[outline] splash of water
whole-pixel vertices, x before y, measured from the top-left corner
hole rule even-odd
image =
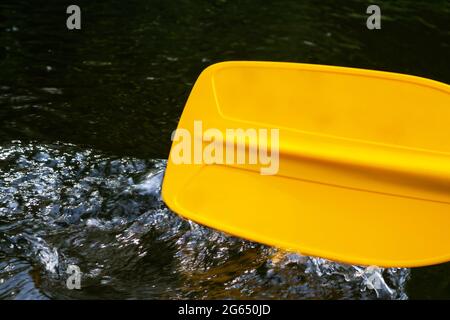
[[[146,160],[116,157],[66,144],[45,145],[29,143],[14,142],[0,147],[0,298],[246,298],[377,299],[406,299],[405,285],[409,275],[409,269],[386,269],[345,265],[323,260],[280,251],[273,248],[232,237],[181,218],[169,210],[161,200],[160,192],[165,166],[165,160]],[[69,264],[78,265],[83,273],[81,291],[70,291],[65,287],[66,269]]]

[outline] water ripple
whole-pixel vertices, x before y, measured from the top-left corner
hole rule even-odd
[[[232,237],[181,218],[169,210],[161,200],[160,191],[166,162],[162,160],[145,160],[133,158],[121,158],[67,144],[46,145],[16,141],[0,147],[0,298],[170,298],[275,298],[398,299],[406,299],[405,284],[409,276],[409,269],[395,269],[367,268],[340,264],[321,259],[283,252],[269,247]],[[82,272],[82,291],[66,289],[67,267],[72,264],[78,265]]]

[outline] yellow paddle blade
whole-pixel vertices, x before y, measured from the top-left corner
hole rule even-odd
[[[191,93],[175,134],[162,189],[163,199],[172,210],[189,219],[236,236],[308,255],[354,264],[390,267],[416,267],[450,261],[450,85],[412,76],[376,71],[317,65],[263,62],[226,62],[210,66],[200,76]]]

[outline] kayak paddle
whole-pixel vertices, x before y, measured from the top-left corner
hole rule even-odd
[[[225,62],[209,66],[199,77],[190,95],[175,133],[162,188],[162,197],[170,209],[186,218],[236,236],[300,253],[353,264],[389,267],[415,267],[450,261],[450,86],[433,80],[401,74],[330,66],[268,62]]]

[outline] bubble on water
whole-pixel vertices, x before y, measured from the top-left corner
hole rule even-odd
[[[44,162],[48,161],[48,160],[50,157],[51,156],[47,153],[43,152],[39,152],[32,158],[35,160],[39,162]]]
[[[42,248],[39,252],[39,256],[41,260],[41,261],[44,265],[46,270],[52,273],[56,273],[56,272],[58,265],[58,252],[56,248],[51,249],[47,248]]]
[[[58,88],[50,87],[45,87],[40,89],[42,90],[42,91],[46,93],[48,93],[54,95],[61,95],[63,93],[62,89]]]
[[[92,227],[101,229],[103,226],[103,224],[97,219],[89,218],[86,222],[86,226],[88,227]]]
[[[59,262],[59,255],[58,251],[55,247],[51,247],[46,241],[38,236],[33,235],[25,233],[20,233],[12,238],[17,247],[27,247],[27,253],[28,257],[35,258],[44,269],[50,273],[55,274],[58,272]],[[20,243],[24,243],[21,246]]]
[[[160,170],[150,174],[145,178],[145,180],[138,184],[134,186],[136,190],[138,190],[141,194],[146,195],[151,195],[156,196],[160,194],[162,181],[163,180],[164,170],[162,167]]]
[[[359,266],[354,266],[333,262],[320,258],[308,258],[306,272],[316,274],[319,276],[339,276],[349,283],[354,283],[360,287],[361,292],[365,292],[367,289],[373,291],[377,297],[381,298],[398,299],[402,299],[406,298],[405,289],[404,284],[410,275],[410,271],[407,269],[393,268],[387,269],[374,266],[369,266],[365,267]],[[396,274],[395,278],[404,279],[396,282],[392,284],[397,286],[397,290],[394,290],[385,282],[391,279],[392,274]]]

